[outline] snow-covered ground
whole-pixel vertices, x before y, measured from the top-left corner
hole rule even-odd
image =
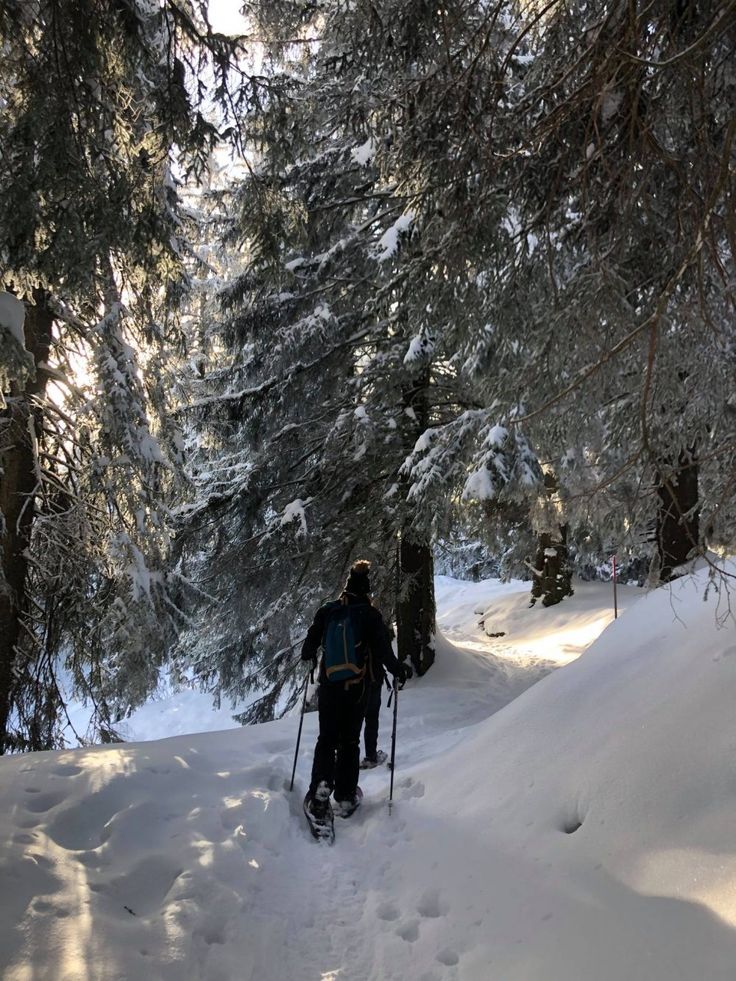
[[[585,586],[556,610],[526,609],[527,594],[514,584],[440,582],[440,640],[436,668],[400,693],[395,808],[387,813],[388,770],[364,775],[365,805],[348,821],[339,821],[335,846],[317,845],[307,833],[300,810],[316,731],[316,716],[307,716],[294,793],[287,792],[297,718],[237,730],[0,760],[0,974],[8,981],[160,979],[219,981],[732,981],[736,974],[736,723],[736,631],[724,590],[705,593],[706,572],[654,593],[623,590],[620,620],[610,624],[610,585]],[[581,658],[550,674],[602,631]],[[385,710],[381,726],[385,749],[391,721]]]
[[[138,708],[127,718],[115,726],[116,732],[127,742],[154,740],[172,736],[237,728],[233,715],[244,710],[257,695],[234,706],[225,699],[219,708],[214,708],[212,695],[195,687],[173,690],[163,676],[159,689],[146,703]],[[91,707],[71,698],[66,708],[73,727],[67,725],[64,731],[65,742],[72,746],[81,745],[77,736],[84,737],[87,733],[91,715]]]

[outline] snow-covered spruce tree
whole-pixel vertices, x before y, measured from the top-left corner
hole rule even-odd
[[[574,592],[572,585],[572,566],[570,562],[567,538],[567,525],[560,522],[558,501],[559,493],[559,484],[553,472],[547,470],[544,475],[545,496],[541,499],[542,508],[553,512],[543,524],[550,530],[539,531],[537,537],[537,546],[532,568],[531,605],[540,598],[543,606],[555,605]]]
[[[559,484],[556,517],[540,493],[531,510],[567,528],[569,546],[582,561],[601,560],[614,548],[636,554],[654,538],[654,577],[667,578],[688,553],[702,549],[705,540],[732,547],[735,442],[733,436],[733,249],[734,203],[732,182],[734,11],[707,4],[679,16],[671,4],[654,4],[640,12],[629,4],[562,3],[541,16],[528,9],[524,46],[517,49],[521,81],[514,93],[518,128],[506,148],[507,227],[510,240],[491,266],[479,267],[486,284],[489,313],[487,329],[467,334],[467,363],[477,364],[475,396],[489,411],[478,432],[496,451],[509,431],[521,433]],[[461,418],[424,441],[415,460],[415,474],[426,468],[438,484],[463,455],[457,451],[471,420]],[[479,471],[480,495],[502,503],[502,493],[487,477],[492,461]],[[494,415],[502,423],[501,440],[491,435]]]
[[[531,371],[525,426],[555,459],[572,525],[602,540],[635,548],[649,535],[654,547],[653,579],[667,580],[688,555],[702,551],[707,543],[734,547],[733,481],[736,469],[732,380],[734,375],[734,205],[733,182],[736,13],[720,5],[655,3],[643,10],[624,3],[585,2],[559,5],[544,25],[527,77],[526,117],[536,150],[520,171],[519,239],[535,243],[523,263],[528,330],[540,337],[547,355],[541,366],[554,384]],[[542,114],[537,93],[545,93]]]
[[[137,0],[60,0],[31,4],[0,2],[0,228],[1,286],[25,306],[25,331],[1,329],[3,351],[11,347],[15,362],[2,376],[6,405],[0,417],[0,499],[2,547],[0,586],[0,752],[55,745],[62,702],[57,673],[62,670],[95,705],[97,726],[103,736],[128,705],[140,700],[156,681],[158,663],[176,625],[178,581],[165,571],[168,542],[166,502],[176,471],[176,460],[162,451],[166,431],[162,349],[175,333],[174,308],[185,286],[186,236],[171,168],[175,151],[187,167],[199,168],[216,134],[199,110],[187,83],[208,61],[214,84],[222,84],[228,45],[207,30],[203,5]]]
[[[279,688],[294,675],[294,646],[317,602],[334,592],[351,559],[360,554],[377,560],[379,592],[386,613],[398,606],[400,651],[424,671],[433,658],[432,539],[446,524],[456,485],[443,477],[436,499],[416,488],[404,461],[428,430],[483,410],[458,352],[474,324],[480,332],[488,317],[478,263],[492,264],[506,209],[496,169],[484,165],[470,130],[512,121],[499,99],[498,70],[510,48],[514,24],[475,2],[444,7],[396,1],[308,8],[295,2],[246,6],[266,50],[269,86],[260,111],[249,117],[253,170],[238,190],[239,212],[233,234],[247,255],[248,269],[224,293],[231,367],[204,380],[191,408],[210,435],[211,460],[201,464],[201,498],[188,515],[189,555],[207,555],[217,627],[201,637],[197,665],[237,696],[252,684],[272,692],[248,714],[253,719],[273,710]],[[454,83],[462,77],[464,97],[459,103]],[[532,467],[525,472],[539,483],[542,475]],[[483,428],[481,418],[473,422],[474,436]],[[391,569],[399,545],[400,565]]]

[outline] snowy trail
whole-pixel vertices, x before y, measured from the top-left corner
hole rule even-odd
[[[314,843],[300,814],[316,735],[316,715],[306,716],[294,794],[288,790],[297,719],[150,742],[0,759],[0,975],[4,981],[292,981],[694,981],[733,981],[736,943],[736,862],[730,844],[736,808],[736,785],[722,768],[736,747],[730,720],[736,689],[736,638],[732,623],[717,631],[711,607],[694,588],[681,602],[661,593],[641,600],[577,663],[542,680],[519,698],[522,690],[571,657],[575,644],[610,620],[606,588],[581,589],[566,608],[522,617],[527,595],[514,585],[439,582],[441,640],[436,667],[424,678],[412,681],[400,695],[395,808],[387,814],[389,771],[383,767],[363,774],[364,805],[349,821],[338,820],[335,846]],[[390,714],[383,708],[380,743],[390,739]]]
[[[423,784],[409,776],[397,776],[395,814],[386,815],[387,771],[366,775],[366,805],[349,821],[339,823],[337,844],[331,848],[313,843],[300,813],[309,753],[305,753],[293,796],[286,792],[290,743],[251,737],[253,729],[224,741],[219,734],[198,736],[196,748],[180,738],[138,747],[45,754],[23,767],[14,759],[4,766],[4,801],[20,800],[22,804],[0,809],[0,820],[12,833],[1,858],[5,891],[1,947],[6,979],[161,978],[244,979],[321,978],[341,969],[346,977],[407,978],[412,959],[400,951],[417,937],[420,919],[441,914],[419,909],[409,918],[400,916],[397,905],[383,899],[383,880],[391,882],[391,856],[400,847],[413,804],[422,798]],[[304,737],[312,743],[314,727],[310,719]],[[245,764],[267,752],[267,763]],[[23,889],[6,889],[16,881]]]
[[[294,793],[287,793],[296,718],[231,732],[199,734],[154,742],[2,760],[3,798],[0,821],[10,834],[1,859],[5,880],[25,883],[3,910],[0,945],[7,981],[140,977],[226,979],[353,978],[410,978],[416,940],[444,917],[438,895],[418,893],[408,910],[384,895],[400,873],[395,866],[409,827],[417,820],[425,783],[413,774],[417,767],[460,742],[467,727],[482,721],[553,667],[534,658],[509,659],[489,655],[496,643],[483,636],[474,607],[493,598],[492,587],[446,582],[441,593],[440,626],[454,637],[488,653],[481,655],[440,642],[436,669],[401,693],[394,814],[387,814],[389,772],[385,767],[361,776],[367,800],[350,821],[337,820],[337,843],[330,849],[314,843],[300,815],[316,732],[316,715],[307,714]],[[438,950],[436,977],[454,978],[454,955]],[[384,706],[380,734],[388,749],[391,718]]]

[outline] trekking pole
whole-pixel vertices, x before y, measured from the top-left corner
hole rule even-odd
[[[309,684],[314,682],[314,672],[313,668],[305,679],[304,688],[304,694],[302,702],[296,747],[289,791],[293,791],[295,775],[299,750],[306,704]]]
[[[387,708],[391,706],[391,700],[393,697],[393,714],[392,735],[390,771],[391,769],[389,804],[389,815],[392,811],[394,778],[397,722],[398,702],[398,692],[403,685],[397,685],[395,681],[389,699]]]

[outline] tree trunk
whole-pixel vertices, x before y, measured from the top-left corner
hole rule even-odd
[[[408,659],[418,675],[424,674],[435,660],[435,612],[433,556],[430,542],[412,527],[411,514],[406,513],[398,551],[397,644],[399,660]],[[429,368],[425,367],[404,386],[402,394],[406,417],[411,420],[406,433],[406,452],[411,452],[417,439],[429,426]]]
[[[678,470],[666,476],[662,473],[658,474],[656,530],[656,543],[660,582],[667,582],[672,579],[674,569],[686,561],[690,552],[699,545],[698,472],[698,463],[694,452],[684,450],[680,453]]]
[[[399,548],[401,587],[397,607],[397,647],[399,660],[409,659],[418,675],[424,674],[435,660],[435,605],[432,549],[428,544],[415,542],[403,536]]]
[[[555,530],[540,532],[537,537],[537,549],[534,561],[531,600],[532,607],[540,598],[544,607],[555,605],[574,593],[572,585],[572,572],[567,545],[567,525],[554,524],[559,512],[554,510],[553,498],[558,490],[558,482],[554,473],[548,470],[544,476],[545,492],[550,512],[548,525]]]
[[[13,671],[21,629],[21,621],[26,610],[27,556],[35,513],[35,498],[37,491],[37,465],[35,445],[40,429],[42,411],[37,402],[45,393],[46,374],[37,370],[35,379],[29,381],[23,389],[14,385],[6,395],[7,405],[0,415],[0,555],[2,566],[0,570],[0,755],[9,749],[8,726],[13,694]],[[36,366],[48,360],[51,339],[52,315],[47,306],[45,294],[38,290],[34,294],[36,305],[27,307],[25,326],[26,347],[33,356]]]

